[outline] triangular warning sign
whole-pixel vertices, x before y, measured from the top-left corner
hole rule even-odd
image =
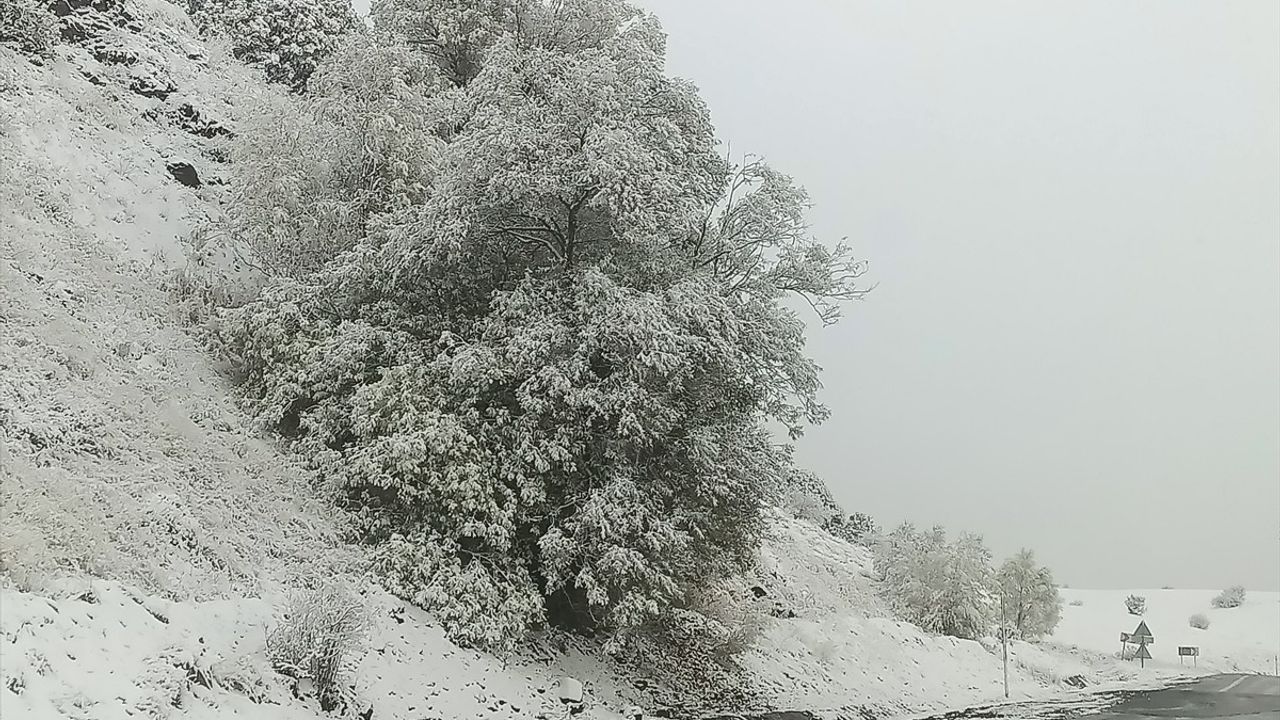
[[[1146,645],[1144,644],[1139,646],[1138,650],[1135,657],[1139,659],[1152,659],[1152,657],[1148,650]]]
[[[1140,642],[1139,639],[1144,637],[1149,638],[1153,638],[1153,636],[1146,624],[1145,621],[1140,621],[1140,623],[1136,630],[1132,634],[1132,638],[1134,642]]]

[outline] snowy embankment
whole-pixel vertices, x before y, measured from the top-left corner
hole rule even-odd
[[[1235,608],[1213,608],[1211,602],[1220,591],[1172,589],[1150,590],[1094,590],[1062,589],[1064,605],[1062,620],[1053,637],[1054,641],[1112,655],[1120,654],[1120,632],[1133,632],[1140,621],[1145,621],[1156,641],[1148,647],[1153,659],[1145,664],[1149,668],[1193,672],[1198,671],[1275,673],[1280,650],[1280,592],[1249,591],[1243,605]],[[1146,597],[1146,613],[1140,617],[1128,614],[1124,600],[1130,593]],[[1201,654],[1193,666],[1190,658],[1179,659],[1178,646],[1197,646]],[[1202,612],[1210,622],[1206,630],[1190,627],[1189,617]]]
[[[0,590],[0,704],[7,718],[195,717],[312,718],[323,715],[317,702],[270,668],[263,647],[290,590],[341,574],[363,589],[373,629],[354,659],[349,682],[375,718],[461,718],[612,717],[654,695],[599,654],[563,646],[503,660],[452,646],[428,616],[361,582],[361,552],[343,543],[340,522],[316,496],[298,464],[256,435],[234,403],[232,389],[183,325],[161,278],[186,262],[182,241],[219,207],[222,167],[218,144],[247,106],[279,98],[224,53],[199,41],[182,10],[165,0],[130,0],[109,13],[84,12],[76,41],[42,64],[0,46],[0,540],[4,577]],[[757,627],[753,645],[741,657],[749,680],[773,707],[830,713],[894,715],[991,702],[1002,696],[998,647],[932,636],[892,618],[876,596],[868,553],[800,522],[777,517],[762,555],[762,571],[741,603]],[[1098,655],[1016,643],[1011,671],[1014,697],[1044,697],[1071,692],[1066,680],[1079,677],[1096,686],[1137,673]],[[581,703],[563,703],[559,686],[565,676],[583,681]],[[1064,631],[1078,608],[1067,608]]]
[[[1003,675],[999,644],[990,639],[980,642],[930,635],[914,625],[893,619],[875,595],[870,551],[838,540],[804,522],[777,518],[772,539],[764,551],[765,567],[776,570],[779,590],[798,611],[796,617],[768,625],[755,647],[747,651],[744,661],[778,707],[811,709],[838,717],[860,712],[885,717],[1003,702]],[[1126,683],[1150,683],[1169,674],[1142,673],[1094,651],[1063,648],[1053,644],[1013,642],[1010,651],[1010,700],[1059,698],[1082,692],[1073,683],[1084,682],[1086,690]]]

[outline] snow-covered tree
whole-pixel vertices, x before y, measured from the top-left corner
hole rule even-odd
[[[1060,619],[1062,602],[1051,572],[1048,568],[1037,564],[1032,551],[1024,549],[1004,563],[997,574],[997,579],[1004,601],[1004,621],[1018,638],[1035,639],[1052,633]]]
[[[319,62],[335,50],[344,35],[360,27],[359,19],[352,8],[350,0],[188,0],[191,14],[203,31],[213,31],[227,36],[231,42],[235,58],[263,68],[269,81],[281,83],[295,90],[302,90]]]
[[[439,0],[390,0],[374,5],[374,32],[343,46],[315,72],[304,101],[243,135],[242,179],[227,226],[279,269],[260,299],[226,315],[223,334],[264,423],[296,441],[377,549],[378,566],[395,592],[435,611],[457,640],[501,646],[541,620],[620,634],[655,621],[698,589],[748,563],[758,542],[763,501],[791,470],[790,455],[768,431],[774,422],[794,433],[823,418],[817,368],[804,354],[804,323],[780,301],[790,293],[805,297],[830,321],[840,301],[857,295],[861,266],[804,233],[804,192],[757,160],[735,169],[718,155],[708,112],[691,86],[665,75],[663,36],[655,20],[620,2],[579,0],[467,3]]]
[[[994,580],[990,553],[979,536],[965,533],[948,543],[944,529],[937,527],[922,533],[909,523],[905,523],[880,539],[875,549],[874,566],[883,583],[883,591],[898,616],[929,631],[969,639],[980,637],[991,628],[995,612]]]

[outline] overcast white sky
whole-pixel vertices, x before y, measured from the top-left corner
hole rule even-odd
[[[812,332],[811,349],[826,369],[824,398],[834,417],[800,441],[800,461],[825,477],[842,503],[891,524],[904,520],[982,532],[999,556],[1030,546],[1068,583],[1080,587],[1280,587],[1280,4],[1272,0],[993,2],[810,0],[643,0],[669,33],[669,68],[700,85],[721,134],[736,152],[757,152],[808,187],[816,206],[811,216],[817,235],[834,241],[847,234],[871,264],[878,289],[837,327]]]

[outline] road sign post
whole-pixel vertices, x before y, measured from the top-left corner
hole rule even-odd
[[[1001,590],[1001,614],[1000,633],[1002,642],[1003,658],[1004,692],[1005,698],[1009,699],[1008,664],[1008,630],[1006,618],[1006,605],[1004,589],[1002,585]]]
[[[1143,643],[1139,645],[1138,650],[1135,655],[1140,661],[1140,667],[1145,667],[1145,659],[1150,659],[1152,657],[1147,649],[1147,645]]]
[[[1178,653],[1180,660],[1180,665],[1184,663],[1183,657],[1192,657],[1193,661],[1193,667],[1198,667],[1198,660],[1199,650],[1198,646],[1178,646]]]

